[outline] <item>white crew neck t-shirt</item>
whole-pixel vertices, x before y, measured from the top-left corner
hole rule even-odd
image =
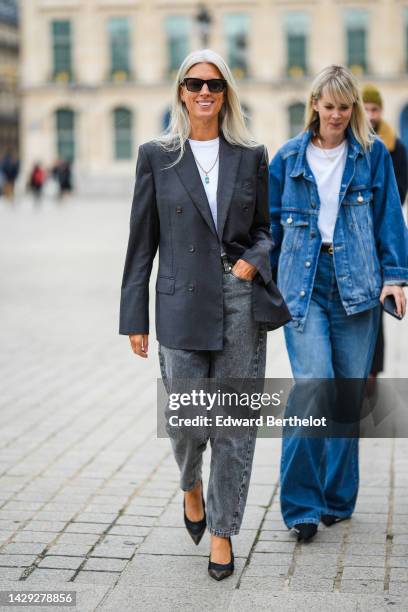
[[[306,158],[316,180],[320,202],[320,207],[318,221],[318,227],[321,234],[323,243],[332,243],[335,225],[338,213],[340,188],[348,151],[347,140],[344,140],[340,145],[334,148],[323,150],[310,142],[306,151]]]
[[[207,171],[212,167],[215,161],[217,162],[208,175],[209,183],[205,181],[205,174],[197,163],[197,166],[208,200],[215,226],[217,229],[217,191],[218,183],[219,159],[217,159],[219,150],[219,138],[210,140],[200,141],[189,139],[189,143],[196,161]]]

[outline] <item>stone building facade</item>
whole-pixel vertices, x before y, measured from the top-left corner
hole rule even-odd
[[[0,158],[8,151],[14,154],[18,154],[18,108],[19,104],[18,93],[18,73],[19,51],[18,20],[17,4],[15,0],[1,0],[0,3]]]
[[[22,104],[22,145],[25,169],[38,159],[49,165],[58,157],[72,158],[78,187],[83,191],[112,192],[129,187],[129,176],[133,176],[138,145],[158,134],[166,123],[172,79],[181,60],[187,52],[201,47],[204,41],[227,58],[238,80],[242,99],[250,118],[251,127],[256,137],[267,145],[271,155],[283,141],[302,127],[303,107],[312,75],[330,63],[348,64],[361,78],[361,82],[371,82],[381,87],[386,104],[386,117],[402,134],[408,145],[408,0],[206,0],[205,5],[191,0],[31,0],[22,4],[22,53],[21,76]]]

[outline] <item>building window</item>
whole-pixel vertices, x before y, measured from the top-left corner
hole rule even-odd
[[[130,75],[130,56],[131,26],[130,21],[127,17],[109,18],[108,25],[108,29],[110,52],[110,76],[115,80],[127,80]]]
[[[309,17],[306,13],[291,11],[285,17],[285,25],[287,52],[287,63],[286,70],[288,75],[292,77],[300,77],[308,73],[307,51],[310,22]]]
[[[60,160],[71,161],[75,158],[75,113],[69,109],[60,109],[56,111],[56,122],[57,144],[57,153]]]
[[[304,128],[305,104],[301,103],[296,103],[291,105],[288,109],[289,129],[289,137],[291,138],[295,136],[301,132]]]
[[[167,74],[173,79],[181,64],[190,51],[191,19],[189,16],[177,15],[167,16],[165,23],[165,28],[167,43]]]
[[[70,81],[72,78],[72,56],[71,47],[72,43],[71,38],[72,34],[71,29],[71,22],[68,20],[55,20],[51,22],[52,45],[53,65],[53,79],[64,82]]]
[[[361,74],[367,71],[367,51],[368,13],[365,9],[351,9],[346,11],[346,26],[347,48],[347,64],[354,74]]]
[[[225,16],[224,20],[227,48],[227,60],[232,71],[235,77],[242,78],[248,76],[248,44],[249,22],[249,18],[247,14],[242,13],[240,14],[230,14]]]
[[[128,160],[133,158],[133,124],[132,111],[125,108],[116,108],[113,113],[114,133],[114,156],[116,160]]]
[[[404,19],[405,39],[405,69],[408,73],[408,8],[406,8],[404,12]]]

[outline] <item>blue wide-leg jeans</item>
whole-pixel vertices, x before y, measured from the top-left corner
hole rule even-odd
[[[353,315],[347,315],[342,305],[337,285],[332,255],[323,251],[319,257],[314,286],[305,326],[302,332],[291,326],[285,326],[285,339],[294,379],[318,379],[347,378],[364,379],[368,376],[376,340],[381,306]],[[281,475],[281,509],[284,521],[288,528],[300,523],[311,523],[318,524],[323,513],[343,518],[352,515],[357,498],[359,479],[358,456],[358,437],[306,437],[285,433],[282,440]],[[299,401],[295,407],[290,405],[292,396],[289,397],[287,411],[300,417],[307,416],[301,411],[307,408]],[[325,409],[330,413],[330,406]]]

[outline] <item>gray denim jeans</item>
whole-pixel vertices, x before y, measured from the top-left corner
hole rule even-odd
[[[228,378],[263,379],[265,372],[266,350],[266,332],[262,325],[254,321],[252,314],[252,282],[239,279],[230,273],[223,274],[224,315],[224,347],[222,351],[197,351],[174,349],[159,345],[159,357],[162,377],[167,393],[172,393],[178,379],[224,379]],[[256,427],[248,427],[238,436],[232,434],[212,437],[208,428],[203,427],[198,437],[192,436],[171,437],[174,454],[181,473],[181,488],[185,491],[191,490],[202,477],[202,456],[209,439],[212,449],[206,508],[208,529],[211,534],[226,537],[239,533],[247,498],[256,439]]]

